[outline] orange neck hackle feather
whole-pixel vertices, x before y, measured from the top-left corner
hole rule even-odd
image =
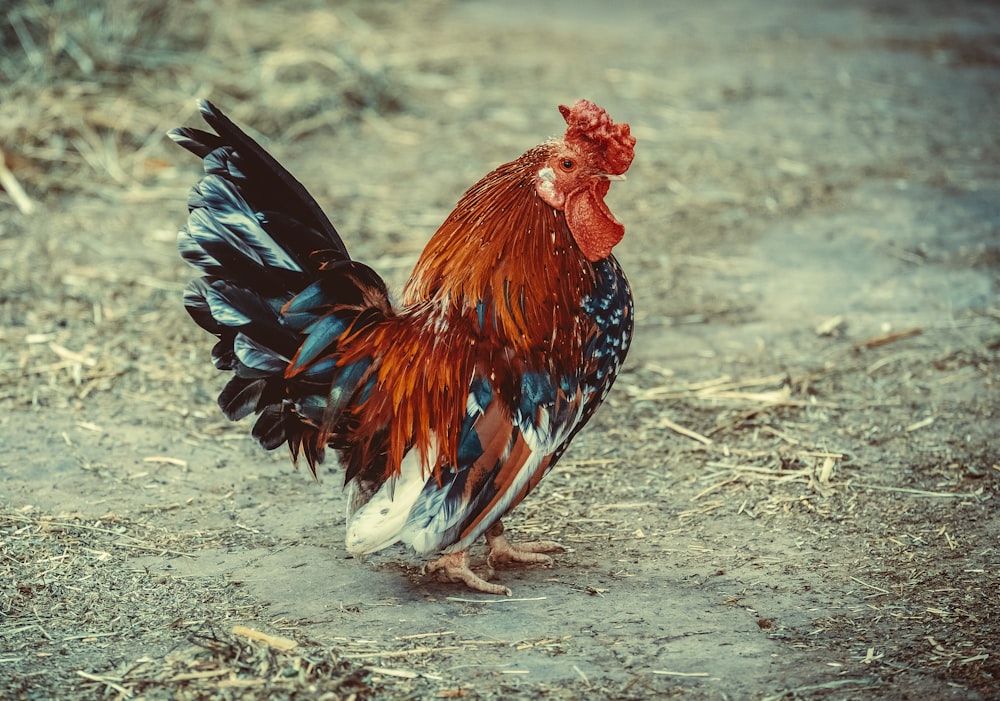
[[[552,338],[553,330],[565,330],[582,298],[593,290],[592,271],[576,250],[563,213],[547,205],[536,194],[533,179],[552,149],[545,144],[529,151],[517,160],[499,167],[467,191],[425,248],[405,289],[403,304],[435,303],[449,318],[477,319],[479,303],[486,306],[483,333],[493,333],[519,354],[543,347],[551,351],[557,339]]]

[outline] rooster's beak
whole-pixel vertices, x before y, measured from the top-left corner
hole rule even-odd
[[[597,176],[610,181],[626,181],[626,176],[622,174],[622,175],[602,173]]]

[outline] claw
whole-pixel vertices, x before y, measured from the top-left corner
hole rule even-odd
[[[461,582],[473,590],[495,595],[511,596],[512,593],[510,589],[501,585],[492,584],[475,574],[470,568],[467,551],[460,551],[455,553],[447,553],[427,565],[423,570],[427,573],[439,572],[447,581],[456,582]]]
[[[486,578],[479,576],[470,568],[467,550],[451,553],[446,553],[423,568],[424,574],[438,573],[442,579],[452,582],[461,582],[473,590],[495,595],[511,596],[511,590],[504,586],[487,582],[494,575],[494,566],[498,564],[513,563],[539,564],[550,566],[553,560],[544,553],[561,552],[565,549],[558,543],[551,541],[533,541],[516,544],[512,544],[504,534],[504,525],[499,521],[485,532],[489,552],[486,561]]]
[[[504,535],[504,525],[499,521],[486,531],[486,538],[489,551],[487,558],[487,564],[491,569],[494,565],[514,562],[521,563],[551,565],[553,560],[544,553],[563,552],[564,548],[560,544],[553,541],[531,541],[514,544]]]

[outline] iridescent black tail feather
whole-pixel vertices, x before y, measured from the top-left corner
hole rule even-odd
[[[190,284],[183,302],[196,323],[219,338],[211,356],[217,368],[235,373],[218,398],[225,416],[234,421],[259,413],[252,435],[268,450],[287,442],[294,458],[303,453],[312,471],[323,458],[325,443],[317,438],[321,424],[329,425],[328,398],[334,389],[341,403],[357,389],[358,372],[343,372],[336,364],[336,341],[345,330],[391,314],[388,290],[379,276],[365,265],[352,261],[340,236],[306,189],[260,146],[208,101],[199,101],[200,113],[217,134],[193,128],[178,128],[168,133],[174,141],[203,160],[205,174],[192,190],[188,201],[189,219],[177,238],[181,257],[202,271],[204,276]]]

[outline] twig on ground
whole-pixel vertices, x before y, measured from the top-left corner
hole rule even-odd
[[[713,440],[697,432],[682,426],[665,417],[660,420],[660,426],[671,430],[679,434],[707,445],[713,444]]]
[[[907,338],[921,334],[924,330],[919,327],[915,327],[897,331],[893,331],[870,338],[857,344],[857,347],[862,347],[870,349],[878,347]]]
[[[4,152],[0,148],[0,188],[6,191],[15,205],[22,214],[27,215],[32,214],[35,208],[35,204],[23,188],[18,180],[6,165]]]

